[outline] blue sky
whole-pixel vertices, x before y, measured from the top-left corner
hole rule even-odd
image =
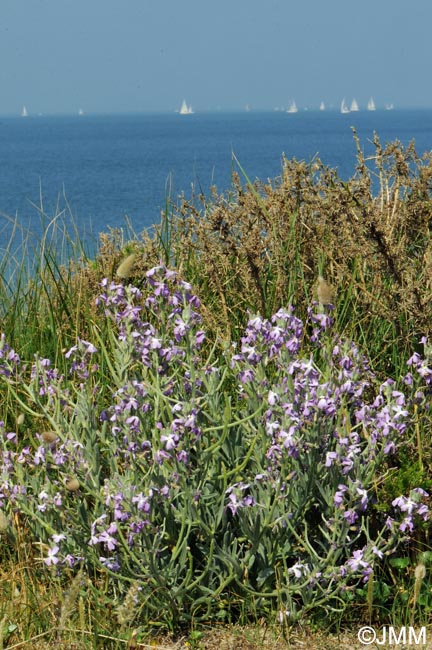
[[[372,94],[377,106],[392,102],[397,106],[432,106],[431,49],[432,1],[428,0],[224,0],[0,0],[0,114],[17,113],[25,103],[30,113],[75,113],[80,106],[87,112],[175,111],[184,97],[196,110],[241,109],[247,104],[258,109],[286,107],[293,98],[300,107],[317,107],[321,100],[338,106],[342,98],[356,97],[362,107]]]

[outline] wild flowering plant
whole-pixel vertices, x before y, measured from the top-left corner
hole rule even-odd
[[[292,308],[280,309],[270,320],[251,316],[242,340],[220,352],[204,352],[199,300],[188,284],[162,265],[148,271],[142,288],[103,280],[98,305],[105,325],[93,324],[93,341],[80,340],[65,354],[70,363],[69,376],[62,376],[47,359],[34,358],[29,370],[2,337],[0,345],[0,382],[35,421],[24,440],[0,422],[0,508],[7,518],[14,511],[31,531],[33,542],[41,544],[43,563],[57,573],[80,566],[97,575],[108,575],[117,594],[134,593],[135,616],[172,627],[187,620],[256,612],[277,612],[282,622],[317,607],[338,609],[342,592],[368,580],[377,562],[409,539],[416,527],[429,519],[428,494],[419,487],[393,500],[384,514],[373,509],[381,477],[397,465],[398,452],[411,437],[414,401],[421,399],[413,377],[431,378],[432,372],[422,359],[413,356],[403,391],[389,380],[379,386],[355,344],[333,337],[331,313],[310,310],[307,324],[297,319]]]

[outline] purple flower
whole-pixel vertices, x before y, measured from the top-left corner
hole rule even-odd
[[[103,543],[107,549],[111,551],[115,549],[118,544],[118,542],[107,530],[100,533],[97,539],[98,543]]]
[[[190,328],[189,327],[181,318],[177,318],[175,322],[174,333],[177,342],[179,342],[186,334]]]
[[[228,488],[225,492],[229,499],[229,503],[226,508],[231,511],[233,515],[236,515],[239,509],[255,505],[255,499],[250,495],[243,495],[243,492],[249,489],[249,484],[245,484],[240,482],[235,484]]]
[[[121,568],[121,566],[117,558],[109,557],[108,558],[101,556],[100,555],[99,560],[103,566],[104,566],[111,571],[115,573],[119,572]]]
[[[358,520],[358,514],[353,510],[352,509],[345,511],[343,514],[343,516],[351,526],[352,525]]]
[[[384,450],[384,454],[388,455],[390,454],[394,454],[396,451],[396,446],[393,440],[388,440],[385,445]]]
[[[365,561],[363,559],[364,554],[364,550],[355,550],[353,553],[351,558],[347,561],[347,565],[348,565],[352,572],[356,572],[360,569],[364,569],[369,567],[369,564]]]
[[[401,524],[400,523],[399,529],[403,532],[410,531],[408,532],[413,532],[414,528],[414,525],[413,520],[411,515],[407,515],[409,516],[405,517]]]
[[[416,352],[408,359],[407,364],[409,366],[417,366],[422,363],[423,360],[422,359],[420,355]]]
[[[175,449],[179,441],[179,437],[176,433],[171,433],[167,435],[161,435],[161,442],[165,443],[165,448],[169,451]]]
[[[403,496],[400,496],[393,500],[392,503],[393,507],[398,507],[402,512],[406,512],[410,515],[417,504],[416,503],[416,502],[410,499]]]
[[[147,513],[149,513],[151,508],[150,503],[148,497],[144,496],[142,492],[140,492],[140,493],[133,497],[132,498],[132,503],[136,504],[138,510]]]
[[[326,458],[325,465],[326,467],[330,467],[338,460],[339,456],[337,452],[332,451],[328,451],[326,454]]]
[[[385,556],[384,555],[382,551],[380,550],[374,545],[372,548],[372,553],[381,559]]]
[[[47,566],[54,566],[58,564],[59,563],[59,559],[57,556],[58,550],[59,552],[59,547],[56,545],[48,549],[47,559],[45,557],[44,561]]]
[[[233,491],[229,495],[229,503],[227,507],[232,513],[234,515],[236,515],[237,511],[242,507],[241,499],[240,501],[238,497]]]
[[[417,515],[423,518],[424,522],[425,521],[429,518],[429,511],[428,507],[424,504],[422,504],[418,506],[417,511]]]
[[[64,559],[64,564],[67,564],[69,568],[73,568],[77,563],[83,561],[84,558],[80,556],[75,556],[71,554],[67,554]]]
[[[293,575],[298,579],[299,579],[305,575],[306,575],[311,572],[310,571],[309,567],[307,565],[300,562],[298,562],[288,569],[288,573]]]
[[[343,505],[342,504],[344,500],[344,494],[348,491],[348,487],[346,485],[340,484],[339,486],[338,484],[338,489],[335,493],[334,498],[334,504],[337,506]]]

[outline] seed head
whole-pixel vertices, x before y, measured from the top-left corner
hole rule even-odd
[[[131,585],[127,593],[123,602],[117,608],[117,616],[118,622],[122,625],[132,622],[136,615],[137,607],[139,600],[139,592],[142,590],[138,582]]]
[[[24,423],[25,415],[22,413],[20,413],[17,417],[16,423],[18,427]]]
[[[320,275],[318,278],[317,289],[317,295],[319,303],[324,306],[328,305],[333,303],[335,296],[335,291],[333,287]]]
[[[43,431],[41,435],[43,440],[48,443],[51,443],[55,442],[58,436],[57,435],[54,431]]]
[[[424,564],[420,563],[416,566],[415,571],[415,579],[418,580],[423,580],[426,575],[426,568]]]
[[[135,266],[136,257],[137,257],[135,253],[132,253],[122,261],[118,268],[116,272],[117,277],[126,280],[129,278],[133,271]]]
[[[75,492],[80,488],[80,484],[78,480],[79,479],[73,478],[66,483],[66,489],[71,492]]]
[[[414,590],[413,601],[413,607],[417,604],[420,594],[422,582],[426,575],[426,569],[425,565],[421,562],[419,562],[416,567],[414,572],[415,576]]]

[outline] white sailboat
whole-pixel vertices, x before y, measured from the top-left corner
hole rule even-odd
[[[345,114],[350,112],[350,110],[347,105],[345,99],[346,98],[344,98],[341,103],[341,109],[340,109],[342,114]]]
[[[370,111],[375,111],[376,109],[375,103],[373,97],[371,97],[368,102],[367,106],[367,110]]]
[[[295,100],[294,102],[293,100],[287,110],[287,113],[296,113],[298,112],[298,108],[297,108]]]
[[[394,109],[394,105],[393,103],[389,103],[385,105],[385,109],[388,110],[392,110]]]
[[[188,105],[184,99],[183,101],[179,111],[180,114],[183,115],[189,114],[193,114],[194,112],[191,105]]]
[[[82,108],[79,108],[78,113],[79,116],[84,116],[85,113],[84,112]]]
[[[359,110],[359,106],[355,98],[354,98],[351,103],[350,110],[352,112],[358,112]]]
[[[325,109],[325,103],[322,101],[321,101],[319,109],[321,110],[319,111],[324,111]]]
[[[28,113],[27,109],[25,105],[23,105],[21,113],[21,117],[28,117]]]

